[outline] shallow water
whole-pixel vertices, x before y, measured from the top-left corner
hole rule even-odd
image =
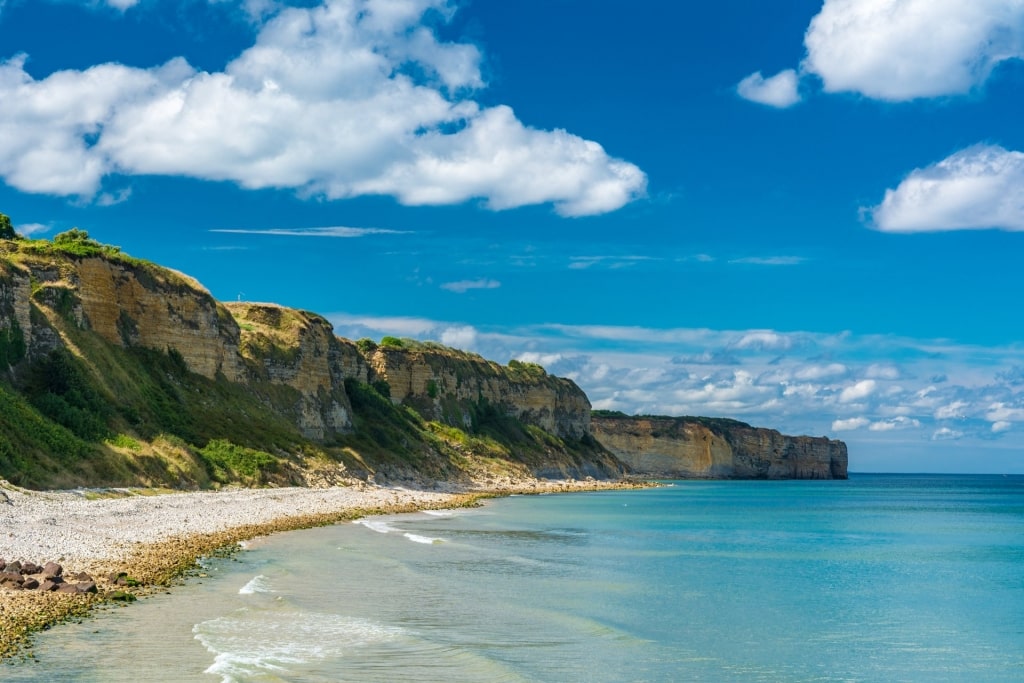
[[[76,625],[63,626],[37,639],[38,662],[0,667],[4,681],[838,681],[1024,681],[1024,477],[854,475],[849,482],[679,482],[662,489],[507,498],[480,509],[376,518],[355,523],[278,535],[259,541],[232,560],[211,560],[204,579]]]

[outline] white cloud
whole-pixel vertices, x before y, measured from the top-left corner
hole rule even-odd
[[[952,403],[942,406],[935,410],[934,415],[935,419],[943,420],[948,419],[961,419],[965,417],[965,410],[969,404],[964,401],[954,401]]]
[[[745,349],[752,348],[762,350],[785,350],[790,349],[793,345],[793,340],[790,336],[771,331],[758,330],[745,333],[734,345],[736,349]]]
[[[851,431],[859,429],[869,425],[870,424],[870,420],[864,417],[853,417],[855,418],[843,419],[838,419],[833,421],[831,427],[832,431],[836,432],[843,431]]]
[[[599,144],[562,131],[529,128],[506,106],[483,107],[468,95],[482,85],[479,50],[473,45],[441,41],[419,22],[428,9],[450,14],[447,0],[327,0],[313,8],[283,8],[259,28],[255,43],[219,73],[197,71],[180,57],[152,70],[111,64],[58,72],[38,81],[25,71],[23,55],[0,64],[0,176],[19,191],[94,197],[107,175],[168,175],[231,181],[245,188],[285,188],[334,199],[371,194],[391,195],[408,205],[452,204],[478,198],[494,210],[550,202],[561,215],[576,216],[609,212],[645,194],[646,176],[637,166],[609,156]]]
[[[793,374],[794,378],[802,380],[817,380],[825,378],[845,375],[848,371],[847,367],[840,363],[831,363],[826,365],[814,364],[799,368],[797,368]]]
[[[909,418],[905,416],[898,416],[891,419],[874,422],[869,425],[869,430],[877,432],[884,431],[890,431],[898,429],[917,428],[921,426],[921,422],[917,419]]]
[[[760,265],[773,266],[783,266],[798,265],[805,262],[808,259],[798,256],[775,256],[771,257],[746,257],[730,260],[729,263],[738,264]]]
[[[471,326],[466,325],[450,327],[442,331],[440,335],[440,340],[442,344],[456,348],[467,350],[475,350],[477,345],[478,333],[476,329]]]
[[[1018,408],[1009,406],[1002,402],[997,402],[990,405],[988,411],[985,415],[985,419],[993,422],[1012,421],[1024,421],[1024,408]]]
[[[931,439],[934,440],[957,440],[962,438],[965,436],[964,432],[958,430],[954,430],[946,427],[943,427],[933,432]]]
[[[997,63],[1024,55],[1024,4],[1018,0],[828,0],[811,22],[805,36],[807,54],[801,70],[821,77],[826,92],[855,92],[877,99],[897,101],[966,93],[984,82]]]
[[[991,430],[993,433],[997,433],[1009,430],[1013,426],[1012,422],[1006,421],[998,421],[991,424]]]
[[[461,294],[474,289],[495,289],[501,286],[501,282],[490,279],[479,279],[477,280],[466,280],[441,284],[441,288],[449,291]]]
[[[839,395],[839,402],[846,403],[857,401],[866,398],[875,392],[877,388],[877,381],[870,379],[866,379],[858,382],[851,386],[844,388]]]
[[[518,361],[537,364],[546,367],[553,365],[563,359],[562,354],[546,354],[534,352],[526,352],[520,354],[517,358]]]
[[[881,204],[871,210],[875,227],[886,232],[914,232],[996,228],[1024,232],[1024,153],[1006,150],[998,146],[976,145],[960,151],[933,165],[912,171],[895,190],[888,189]]]
[[[210,232],[219,233],[264,235],[273,236],[324,237],[345,238],[354,238],[382,234],[408,234],[407,232],[380,228],[365,228],[342,226],[331,226],[329,227],[292,228],[250,229],[211,229]]]
[[[15,231],[20,234],[26,237],[47,232],[51,230],[53,226],[37,223],[28,223],[15,226]]]
[[[788,108],[801,100],[798,90],[798,78],[794,69],[786,69],[766,79],[760,71],[754,73],[741,80],[737,87],[737,93],[745,99],[778,108]]]

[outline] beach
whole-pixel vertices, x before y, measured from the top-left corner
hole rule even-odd
[[[197,559],[242,541],[276,532],[327,525],[366,516],[474,505],[482,496],[586,490],[629,486],[620,482],[580,481],[508,480],[470,490],[442,491],[358,484],[325,488],[282,488],[181,492],[117,489],[35,492],[0,483],[0,558],[6,562],[59,563],[65,577],[86,573],[96,585],[96,593],[71,594],[0,586],[0,659],[22,652],[30,634],[71,616],[86,614],[92,606],[126,590],[115,578],[132,579],[128,592],[140,593],[164,586],[196,565]]]

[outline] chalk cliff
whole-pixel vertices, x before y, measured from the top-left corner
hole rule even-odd
[[[757,479],[847,479],[847,449],[843,442],[822,437],[786,436],[775,430],[756,428],[734,420],[698,418],[645,417],[599,414],[591,419],[594,437],[635,472],[651,476],[670,478]]]

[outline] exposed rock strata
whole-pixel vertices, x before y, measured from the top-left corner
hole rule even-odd
[[[698,420],[689,418],[608,416],[595,416],[592,421],[595,438],[635,472],[643,475],[670,478],[756,479],[847,479],[847,449],[843,442],[822,437],[786,436],[774,430],[756,428],[731,420]]]

